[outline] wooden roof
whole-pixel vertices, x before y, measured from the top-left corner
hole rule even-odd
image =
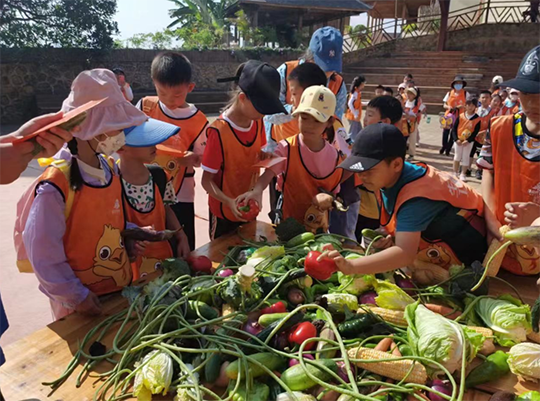
[[[251,4],[258,5],[262,8],[267,7],[294,8],[298,9],[325,10],[334,10],[342,12],[345,11],[359,13],[371,10],[371,7],[365,4],[365,2],[358,0],[277,0],[238,0],[236,4],[238,5]]]
[[[418,14],[418,8],[421,6],[429,6],[432,2],[429,0],[376,0],[378,1],[370,0],[364,0],[364,2],[373,8],[369,12],[370,16],[374,18],[395,18],[396,12],[396,1],[397,3],[397,17],[400,18],[403,14],[403,8],[406,7],[406,17],[416,17]]]

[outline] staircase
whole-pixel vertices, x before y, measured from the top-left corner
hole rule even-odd
[[[374,97],[374,90],[379,84],[391,87],[397,95],[397,87],[403,80],[404,75],[408,73],[413,75],[416,86],[420,88],[422,100],[427,105],[428,113],[437,114],[443,110],[442,101],[456,75],[462,75],[467,82],[467,91],[474,95],[478,95],[481,91],[490,87],[493,76],[502,75],[506,80],[515,76],[521,60],[525,53],[513,54],[506,53],[496,54],[473,53],[460,51],[428,52],[415,51],[407,52],[372,54],[357,63],[345,65],[343,74],[347,84],[351,83],[355,76],[364,75],[367,81],[361,99],[367,101]]]

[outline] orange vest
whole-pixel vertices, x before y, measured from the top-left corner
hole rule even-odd
[[[183,119],[177,119],[167,116],[162,110],[159,104],[159,98],[156,96],[142,98],[142,109],[145,114],[152,118],[175,125],[181,128],[179,133],[166,140],[163,144],[184,152],[193,150],[193,146],[199,137],[204,131],[208,123],[206,116],[199,109],[193,116]],[[178,158],[170,155],[162,154],[158,154],[154,161],[168,173],[173,177],[173,183],[177,195],[180,191],[186,177],[193,177],[194,173],[193,167],[188,167],[179,165]]]
[[[417,103],[413,108],[405,108],[404,106],[404,112],[407,113],[407,114],[403,116],[401,121],[402,123],[401,129],[402,133],[405,137],[409,137],[411,133],[415,131],[417,123],[417,119],[411,120],[407,119],[408,114],[408,112],[412,110],[412,111],[416,116],[419,112],[419,109],[421,105],[421,103],[419,99]]]
[[[132,283],[133,273],[121,235],[125,225],[124,209],[122,199],[122,185],[119,176],[113,173],[109,185],[105,187],[94,187],[84,184],[80,190],[75,192],[72,209],[66,221],[66,228],[63,240],[67,261],[76,275],[84,285],[97,295],[102,295],[118,291]],[[69,189],[69,183],[64,173],[58,168],[50,167],[42,174],[40,182],[49,182],[56,186],[66,199]]]
[[[453,109],[461,107],[465,105],[466,99],[466,94],[464,90],[462,90],[458,93],[453,89],[452,89],[446,103],[449,106]],[[445,114],[446,116],[450,111],[451,110],[447,110]]]
[[[470,120],[466,117],[464,112],[459,115],[459,124],[457,130],[457,135],[459,140],[467,140],[472,134],[477,124],[481,123],[481,119]]]
[[[145,212],[141,212],[137,210],[131,205],[123,188],[124,207],[127,221],[141,227],[153,226],[156,231],[161,231],[166,229],[166,210],[159,189],[154,181],[154,192],[155,206],[151,211]],[[140,256],[133,264],[134,280],[138,280],[147,276],[153,277],[162,260],[173,257],[173,251],[168,241],[163,241],[159,242],[150,242],[146,247],[144,255]]]
[[[284,139],[288,138],[297,134],[300,132],[299,128],[298,119],[294,117],[294,119],[287,123],[277,125],[273,124],[271,128],[271,137],[274,141],[278,142]]]
[[[343,78],[339,73],[335,72],[328,72],[326,73],[328,80],[328,82],[327,87],[337,96],[340,90],[343,83]]]
[[[414,163],[426,168],[426,173],[419,178],[404,185],[399,192],[392,214],[386,210],[380,192],[377,196],[380,209],[380,222],[393,237],[396,232],[398,211],[403,204],[414,198],[424,198],[436,201],[444,201],[457,208],[463,210],[458,214],[465,219],[478,231],[485,236],[485,224],[482,220],[484,203],[480,194],[449,173],[440,171],[423,163]],[[422,234],[417,258],[423,261],[436,264],[447,269],[454,264],[462,264],[456,254],[444,240],[427,241]]]
[[[300,61],[298,60],[295,60],[291,61],[285,62],[286,70],[286,74],[285,72],[286,78],[286,103],[288,104],[292,104],[292,97],[290,92],[290,88],[288,80],[290,73],[299,65]]]
[[[259,176],[259,169],[253,167],[259,160],[263,142],[265,136],[263,120],[255,121],[256,129],[256,135],[252,143],[245,144],[241,143],[234,130],[227,121],[218,118],[211,125],[218,133],[222,147],[223,159],[223,164],[218,174],[214,174],[214,181],[225,195],[234,199],[240,195],[252,189],[256,182]],[[209,196],[209,207],[212,214],[220,218],[235,222],[239,221],[233,214],[229,207],[224,205],[216,199]]]
[[[540,203],[540,162],[534,162],[523,157],[516,148],[515,138],[524,134],[521,125],[521,113],[513,116],[502,116],[494,118],[491,124],[490,133],[492,144],[494,184],[495,213],[499,222],[504,223],[505,204],[509,202],[531,202]],[[508,248],[502,267],[516,274],[523,275],[532,275],[540,272],[540,257],[532,247],[512,245]]]
[[[514,115],[520,112],[520,106],[519,102],[516,102],[515,106],[509,107],[503,104],[502,108],[501,109],[501,115]]]
[[[286,139],[288,143],[288,156],[287,171],[284,173],[282,189],[283,195],[283,220],[292,217],[300,222],[304,221],[305,214],[312,203],[313,197],[320,192],[318,188],[320,187],[329,192],[333,192],[340,183],[343,176],[343,170],[335,168],[332,173],[327,176],[322,178],[318,178],[312,175],[307,169],[302,159],[300,143],[297,135]],[[338,151],[335,166],[337,167],[343,159]]]
[[[349,121],[362,121],[362,109],[361,92],[356,92],[358,93],[357,98],[354,102],[353,104],[353,108],[358,111],[358,117],[356,118],[351,110],[347,107],[347,110],[345,116]],[[349,94],[350,97],[353,94]]]

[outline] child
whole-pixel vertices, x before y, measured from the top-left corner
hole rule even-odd
[[[174,52],[165,52],[157,55],[152,62],[151,71],[151,77],[156,88],[157,96],[151,96],[141,99],[137,106],[151,117],[180,127],[181,131],[162,144],[157,146],[158,152],[154,162],[160,166],[172,176],[177,199],[177,203],[170,205],[188,238],[191,251],[195,248],[195,213],[194,208],[195,190],[194,167],[198,167],[203,154],[206,141],[205,129],[208,123],[206,115],[194,105],[186,102],[186,96],[194,90],[195,85],[192,81],[192,72],[191,63],[184,55]]]
[[[406,150],[406,142],[398,127],[386,124],[374,124],[363,129],[353,147],[352,154],[339,167],[358,174],[366,188],[376,193],[381,211],[381,224],[390,235],[373,245],[378,248],[387,248],[378,253],[354,260],[345,260],[338,252],[334,251],[321,255],[321,259],[327,257],[334,260],[339,270],[345,274],[374,274],[414,265],[418,261],[434,264],[446,269],[456,264],[469,264],[476,260],[482,260],[487,248],[485,237],[485,223],[482,217],[483,209],[483,201],[481,195],[449,174],[422,163],[412,164],[404,161]]]
[[[251,60],[239,67],[235,77],[218,80],[221,82],[234,81],[238,86],[222,115],[207,128],[207,145],[204,152],[202,163],[203,170],[202,185],[209,195],[209,210],[210,236],[212,240],[233,231],[245,221],[238,209],[237,198],[252,188],[258,177],[258,171],[252,167],[260,160],[261,150],[266,143],[262,116],[286,112],[279,99],[280,77],[276,69],[268,64],[259,61]]]
[[[403,111],[400,100],[387,96],[382,96],[371,100],[366,109],[366,114],[364,120],[364,127],[375,124],[382,123],[401,126]],[[361,199],[356,228],[356,237],[359,243],[362,239],[361,231],[367,228],[372,229],[376,229],[380,227],[379,216],[379,210],[375,194],[362,185],[358,181]]]
[[[474,141],[481,127],[481,122],[479,117],[476,113],[476,109],[477,103],[476,99],[466,100],[465,107],[465,111],[456,117],[452,131],[452,138],[455,143],[454,149],[455,153],[454,158],[454,175],[465,182],[467,181],[466,172],[470,165],[470,156]],[[459,174],[461,164],[461,176]]]
[[[409,74],[404,75],[403,84],[409,84],[407,83],[414,80],[414,79],[412,75],[413,74],[407,73]]]
[[[386,96],[393,96],[393,89],[390,87],[386,87],[384,90],[383,95]]]
[[[483,176],[483,169],[493,169],[491,147],[491,141],[489,133],[489,125],[485,136],[478,159],[476,160],[476,164],[479,168]],[[497,117],[501,115],[501,108],[502,102],[499,94],[492,95],[490,107],[491,108],[492,118]],[[490,122],[491,125],[491,118]]]
[[[346,115],[346,117],[349,122],[349,139],[353,143],[358,133],[362,128],[362,102],[361,97],[366,81],[364,76],[361,75],[354,78],[351,88],[348,104],[348,109]]]
[[[493,94],[491,97],[491,101],[490,106],[494,117],[502,115],[501,112],[502,103],[502,99],[500,95],[498,94]]]
[[[300,133],[280,142],[275,152],[278,157],[287,157],[287,160],[267,169],[257,182],[253,189],[239,198],[240,202],[253,199],[260,204],[262,193],[274,176],[279,176],[278,183],[282,193],[282,214],[283,220],[291,217],[309,226],[311,222],[305,220],[306,212],[312,203],[312,199],[320,192],[320,188],[329,193],[337,193],[344,173],[336,169],[342,158],[340,154],[324,137],[327,131],[332,128],[336,104],[335,96],[329,89],[323,86],[312,86],[305,90],[299,105],[293,114],[299,117]]]
[[[520,91],[521,113],[493,118],[483,150],[484,158],[492,160],[492,167],[485,165],[482,181],[482,190],[486,205],[486,216],[490,237],[502,240],[499,229],[505,222],[507,204],[517,202],[532,202],[540,205],[540,95],[540,72],[539,68],[540,46],[537,46],[526,55],[519,68],[516,78],[503,83],[502,85]],[[507,251],[501,267],[516,274],[525,275],[532,275],[540,273],[540,257],[531,247],[511,245]]]
[[[127,83],[125,77],[125,73],[122,68],[117,67],[112,70],[116,77],[122,93],[127,101],[131,102],[134,98],[132,90],[128,82]]]
[[[135,126],[132,130],[146,132],[146,115],[124,99],[113,72],[102,69],[81,72],[73,82],[70,94],[63,104],[62,111],[67,112],[92,100],[106,99],[87,113],[87,117],[74,137],[60,155],[65,160],[54,164],[43,173],[33,191],[35,195],[29,211],[23,234],[23,239],[29,261],[40,284],[40,290],[49,297],[54,316],[58,319],[75,311],[84,314],[96,315],[102,312],[98,296],[118,291],[132,282],[133,273],[121,234],[126,225],[122,196],[121,181],[114,164],[106,159],[125,144],[123,129]]]
[[[477,152],[477,149],[482,146],[489,126],[489,123],[494,114],[491,108],[491,98],[492,94],[489,90],[485,90],[480,93],[479,104],[476,112],[480,119],[480,130],[473,145],[470,156],[471,164]],[[476,179],[481,179],[482,175],[482,170],[478,168],[475,175]],[[471,166],[470,165],[465,176],[469,177],[471,174]]]
[[[177,248],[175,253],[167,241],[153,242],[148,244],[143,254],[139,256],[134,264],[134,280],[151,279],[163,260],[172,257],[174,253],[179,257],[188,258],[190,251],[188,240],[174,212],[170,206],[176,203],[176,196],[172,178],[160,167],[151,164],[156,155],[156,145],[177,134],[180,129],[174,125],[151,119],[147,124],[147,132],[133,129],[124,130],[126,137],[126,144],[119,151],[125,215],[128,221],[140,227],[151,227],[158,232],[166,229],[180,230],[176,235]]]
[[[407,87],[406,83],[400,83],[398,87],[398,93],[396,96],[396,97],[402,104],[403,107],[407,99],[407,97],[405,91]]]
[[[460,113],[467,99],[467,94],[464,89],[467,85],[467,82],[460,76],[456,76],[451,85],[451,91],[447,93],[443,100],[443,106],[446,111],[445,116],[452,114],[455,116]],[[450,150],[452,149],[453,141],[452,137],[450,133],[451,129],[444,129],[443,132],[442,147],[439,151],[440,155],[444,153],[448,156],[450,155]]]
[[[500,90],[500,85],[504,80],[502,76],[498,75],[492,78],[492,83],[490,89],[490,91],[494,94],[498,94]]]
[[[412,159],[416,154],[416,148],[418,131],[418,127],[422,114],[425,109],[425,105],[421,103],[416,88],[407,88],[405,92],[407,99],[404,106],[404,114],[402,131],[404,136],[408,138],[408,148],[409,158]]]
[[[379,84],[375,89],[375,95],[376,97],[381,96],[383,96],[385,88],[384,86]]]
[[[520,92],[514,89],[510,89],[508,97],[504,102],[504,104],[501,111],[501,115],[513,115],[519,112],[520,108],[519,93]]]

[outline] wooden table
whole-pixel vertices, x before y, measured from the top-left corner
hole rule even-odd
[[[91,318],[73,314],[7,346],[4,350],[7,362],[0,369],[0,386],[7,401],[35,401],[40,400],[69,401],[92,401],[95,390],[94,378],[86,378],[79,389],[75,388],[75,381],[80,368],[48,399],[49,388],[41,385],[41,383],[57,379],[62,373],[78,348],[77,344],[89,331],[105,318],[124,309],[128,305],[118,293],[104,300],[104,316],[97,318]],[[242,239],[237,234],[218,239],[196,250],[197,255],[206,255],[217,265],[232,246],[242,244]],[[490,386],[484,386],[483,389],[491,393],[501,390],[520,392],[537,389],[531,384],[518,382],[514,375],[509,376]],[[259,222],[249,224],[241,228],[240,235],[245,238],[264,236],[270,240],[275,239],[275,234],[271,226],[265,223]],[[511,277],[513,284],[519,287],[522,297],[528,302],[533,302],[538,295],[533,279]],[[466,394],[465,401],[489,401],[490,395],[480,390],[471,390]],[[497,283],[492,283],[493,293],[512,293],[506,287]],[[102,342],[108,346],[113,339],[106,337]],[[172,400],[173,395],[165,399]]]

